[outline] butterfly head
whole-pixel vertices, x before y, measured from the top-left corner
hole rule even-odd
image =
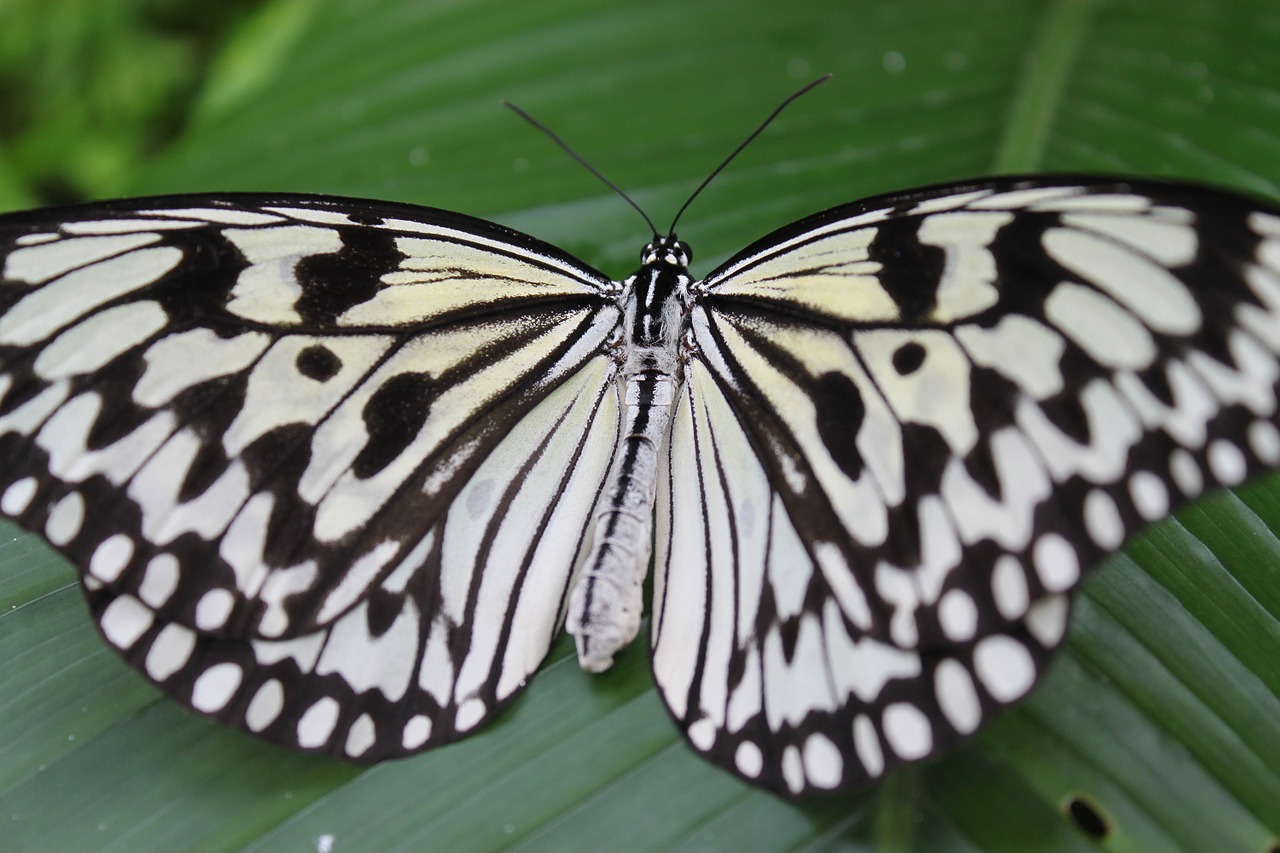
[[[681,270],[686,270],[692,258],[692,253],[689,246],[671,234],[666,236],[655,236],[653,240],[645,246],[640,255],[641,264],[647,266],[658,264],[675,267]]]

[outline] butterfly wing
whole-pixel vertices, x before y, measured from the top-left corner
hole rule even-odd
[[[604,343],[618,320],[609,280],[560,252],[496,225],[426,208],[301,196],[222,196],[135,200],[0,218],[4,265],[0,296],[0,511],[43,535],[78,566],[105,638],[163,689],[200,711],[285,744],[373,759],[443,742],[473,727],[521,688],[550,645],[617,434],[617,402]]]
[[[896,765],[929,757],[968,737],[1002,706],[1028,693],[1066,630],[1068,595],[1083,572],[1137,528],[1214,484],[1233,484],[1280,461],[1276,408],[1280,330],[1280,217],[1234,195],[1182,186],[1040,178],[943,187],[836,208],[769,235],[703,281],[693,313],[694,355],[673,430],[672,453],[659,498],[652,661],[663,698],[695,748],[746,778],[790,794],[863,785]]]

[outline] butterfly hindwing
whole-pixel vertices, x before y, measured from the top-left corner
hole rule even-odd
[[[439,745],[469,734],[525,686],[560,630],[570,581],[587,545],[586,534],[617,438],[618,399],[607,379],[612,365],[598,355],[521,419],[467,479],[444,514],[392,568],[324,628],[285,640],[214,636],[159,617],[144,601],[86,578],[90,604],[106,638],[128,661],[174,698],[204,714],[282,745],[371,762]]]
[[[744,777],[790,794],[862,784],[893,766],[933,755],[973,733],[996,709],[1027,694],[1065,632],[1069,593],[1084,572],[1135,529],[1215,484],[1232,485],[1280,460],[1276,407],[1280,334],[1280,220],[1236,197],[1185,186],[1037,179],[940,188],[835,208],[764,238],[702,281],[692,319],[694,353],[673,431],[671,461],[660,498],[653,656],[659,690],[693,746]],[[696,661],[678,650],[698,647]]]

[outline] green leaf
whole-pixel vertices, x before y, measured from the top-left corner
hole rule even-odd
[[[1269,0],[1055,0],[883,0],[786,4],[756,0],[554,0],[538,3],[365,0],[334,4],[276,0],[232,36],[183,128],[157,156],[137,159],[124,180],[132,193],[269,190],[336,193],[417,202],[497,219],[560,245],[617,276],[630,272],[646,231],[633,212],[551,144],[498,105],[509,98],[546,122],[664,224],[699,181],[783,96],[828,70],[837,76],[794,105],[701,196],[680,225],[703,271],[765,232],[815,210],[870,194],[1000,171],[1106,171],[1187,178],[1280,198],[1280,13]],[[604,677],[585,676],[562,642],[522,699],[474,738],[433,753],[368,769],[281,751],[184,713],[108,654],[89,621],[69,567],[31,536],[12,534],[0,548],[0,817],[7,849],[410,849],[577,848],[1009,850],[1272,850],[1280,834],[1280,481],[1272,476],[1229,494],[1215,494],[1136,538],[1085,585],[1061,659],[1034,696],[949,758],[899,774],[869,792],[794,805],[743,785],[686,749],[653,691],[643,648],[631,648]]]

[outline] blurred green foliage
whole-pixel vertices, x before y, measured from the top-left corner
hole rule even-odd
[[[260,2],[256,0],[109,0],[0,0],[0,144],[10,177],[10,192],[25,194],[31,203],[67,202],[110,191],[137,162],[165,145],[183,125],[207,68],[227,37]]]

